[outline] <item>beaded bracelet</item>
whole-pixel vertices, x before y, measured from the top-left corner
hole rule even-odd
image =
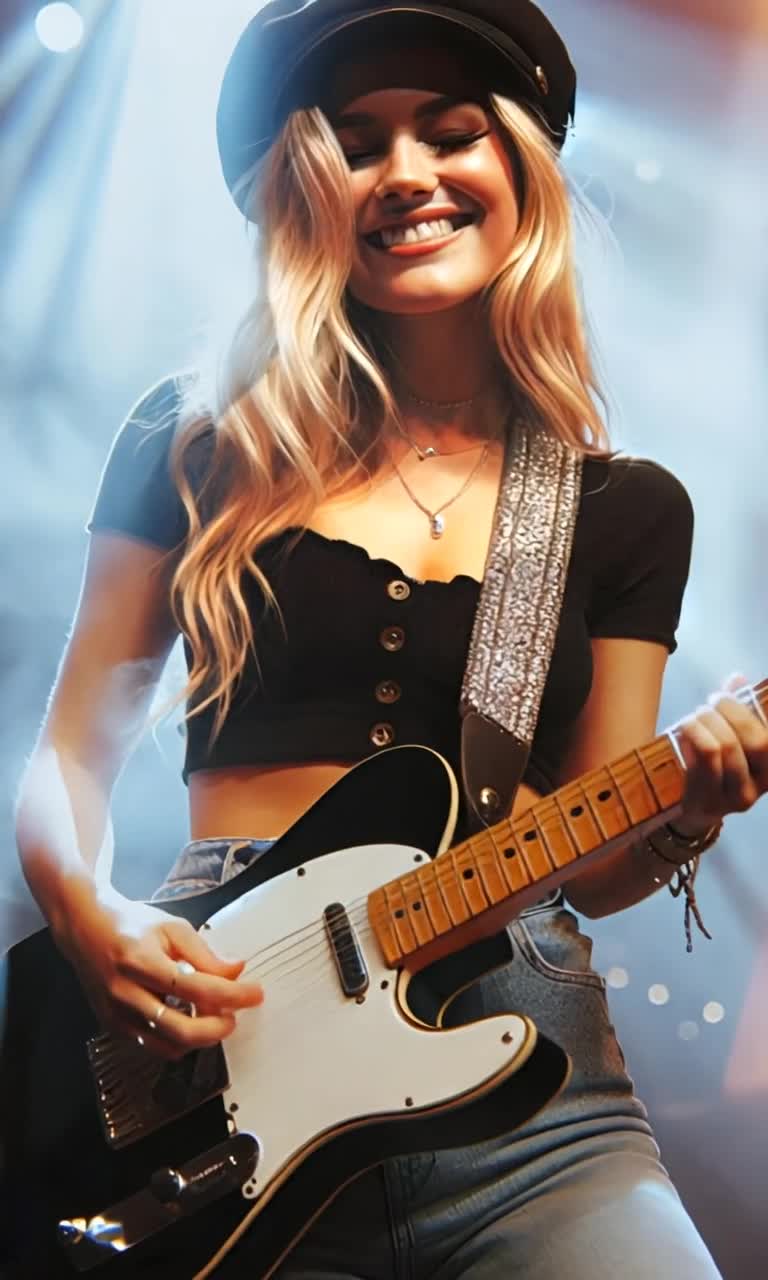
[[[671,895],[676,898],[684,893],[686,899],[684,922],[687,953],[693,950],[691,923],[692,914],[701,933],[711,941],[711,936],[704,925],[697,902],[694,885],[699,865],[699,856],[714,845],[720,836],[723,826],[722,819],[699,836],[687,836],[677,831],[668,823],[654,831],[646,839],[647,845],[656,856],[675,868],[675,874],[668,885]],[[679,852],[684,851],[688,856],[681,862]]]

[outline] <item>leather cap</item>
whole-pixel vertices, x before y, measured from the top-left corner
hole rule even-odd
[[[293,109],[319,104],[322,88],[333,74],[333,59],[348,56],[351,46],[362,52],[375,50],[383,40],[405,42],[416,35],[436,43],[450,43],[488,91],[501,93],[529,107],[544,122],[557,148],[562,147],[575,112],[576,74],[563,40],[533,0],[453,0],[448,5],[424,0],[402,3],[392,0],[297,0],[271,0],[261,8],[240,36],[227,66],[220,91],[216,125],[221,167],[227,184],[239,208],[246,213],[247,190],[241,179],[269,148]]]

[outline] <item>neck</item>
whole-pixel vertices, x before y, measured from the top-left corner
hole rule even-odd
[[[481,401],[487,401],[489,388],[494,388],[498,382],[497,369],[498,359],[487,331],[487,321],[478,299],[471,299],[461,306],[428,315],[382,315],[382,333],[391,355],[391,371],[395,390],[403,415],[431,418],[436,411],[432,405],[454,406],[445,410],[451,421],[473,409]],[[417,402],[432,402],[429,406]],[[461,404],[473,400],[473,405]]]

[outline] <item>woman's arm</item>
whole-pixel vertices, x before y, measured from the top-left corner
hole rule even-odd
[[[37,743],[22,778],[17,807],[17,838],[23,870],[35,898],[51,924],[65,911],[69,893],[76,887],[87,893],[99,858],[100,880],[108,880],[111,867],[111,834],[109,800],[116,778],[143,729],[151,697],[177,632],[169,608],[169,567],[167,554],[145,543],[115,535],[101,533],[92,537],[76,617]]]
[[[668,656],[666,648],[659,643],[630,639],[592,639],[594,673],[591,691],[574,729],[569,749],[560,772],[559,783],[564,784],[593,769],[598,768],[647,743],[655,736],[664,673]],[[565,886],[566,897],[575,910],[591,918],[597,918],[624,909],[649,896],[671,880],[675,868],[651,856],[644,841],[609,854],[596,867],[584,869]]]
[[[125,1035],[141,1035],[157,1054],[170,1058],[220,1040],[234,1028],[234,1010],[261,1001],[261,990],[253,984],[235,983],[243,963],[225,962],[210,950],[190,925],[155,908],[129,902],[93,873],[100,853],[112,850],[108,803],[115,780],[143,728],[153,690],[176,634],[169,603],[170,556],[156,547],[119,535],[100,533],[92,538],[76,619],[40,735],[21,784],[17,810],[17,839],[23,871],[58,945],[74,967],[102,1024]],[[149,1030],[159,1003],[169,991],[197,1006],[195,1019],[169,1008],[159,1028]],[[181,974],[179,960],[188,961],[197,972]]]
[[[729,694],[748,682],[742,676],[729,678],[722,691],[711,695],[706,704],[674,727],[687,772],[681,810],[673,825],[684,836],[702,836],[730,813],[747,811],[768,789],[768,725],[749,707]],[[641,640],[593,638],[594,679],[590,695],[579,719],[560,777],[563,783],[602,766],[654,738],[667,650],[658,644]],[[672,878],[676,864],[654,853],[645,839],[607,856],[597,867],[585,869],[566,886],[567,899],[579,912],[594,918],[617,912],[647,897]]]

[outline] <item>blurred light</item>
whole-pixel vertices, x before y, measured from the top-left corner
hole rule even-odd
[[[662,169],[658,162],[651,160],[639,160],[635,166],[635,174],[638,179],[647,183],[655,183],[660,180],[662,173]]]
[[[681,1040],[688,1041],[696,1039],[699,1034],[699,1029],[698,1024],[692,1021],[682,1021],[678,1027],[678,1035]]]
[[[613,966],[607,971],[605,979],[608,986],[617,989],[625,988],[629,982],[629,976],[628,972],[625,968],[618,966]]]
[[[37,35],[43,46],[52,52],[63,53],[69,52],[81,42],[84,30],[82,18],[70,4],[57,2],[45,5],[37,13],[35,23]]]
[[[663,984],[653,984],[648,991],[648,998],[651,1003],[655,1005],[664,1005],[669,1001],[670,995],[668,988]]]
[[[716,1001],[711,1001],[704,1005],[702,1015],[705,1022],[712,1024],[719,1023],[725,1017],[725,1010],[723,1005]]]

